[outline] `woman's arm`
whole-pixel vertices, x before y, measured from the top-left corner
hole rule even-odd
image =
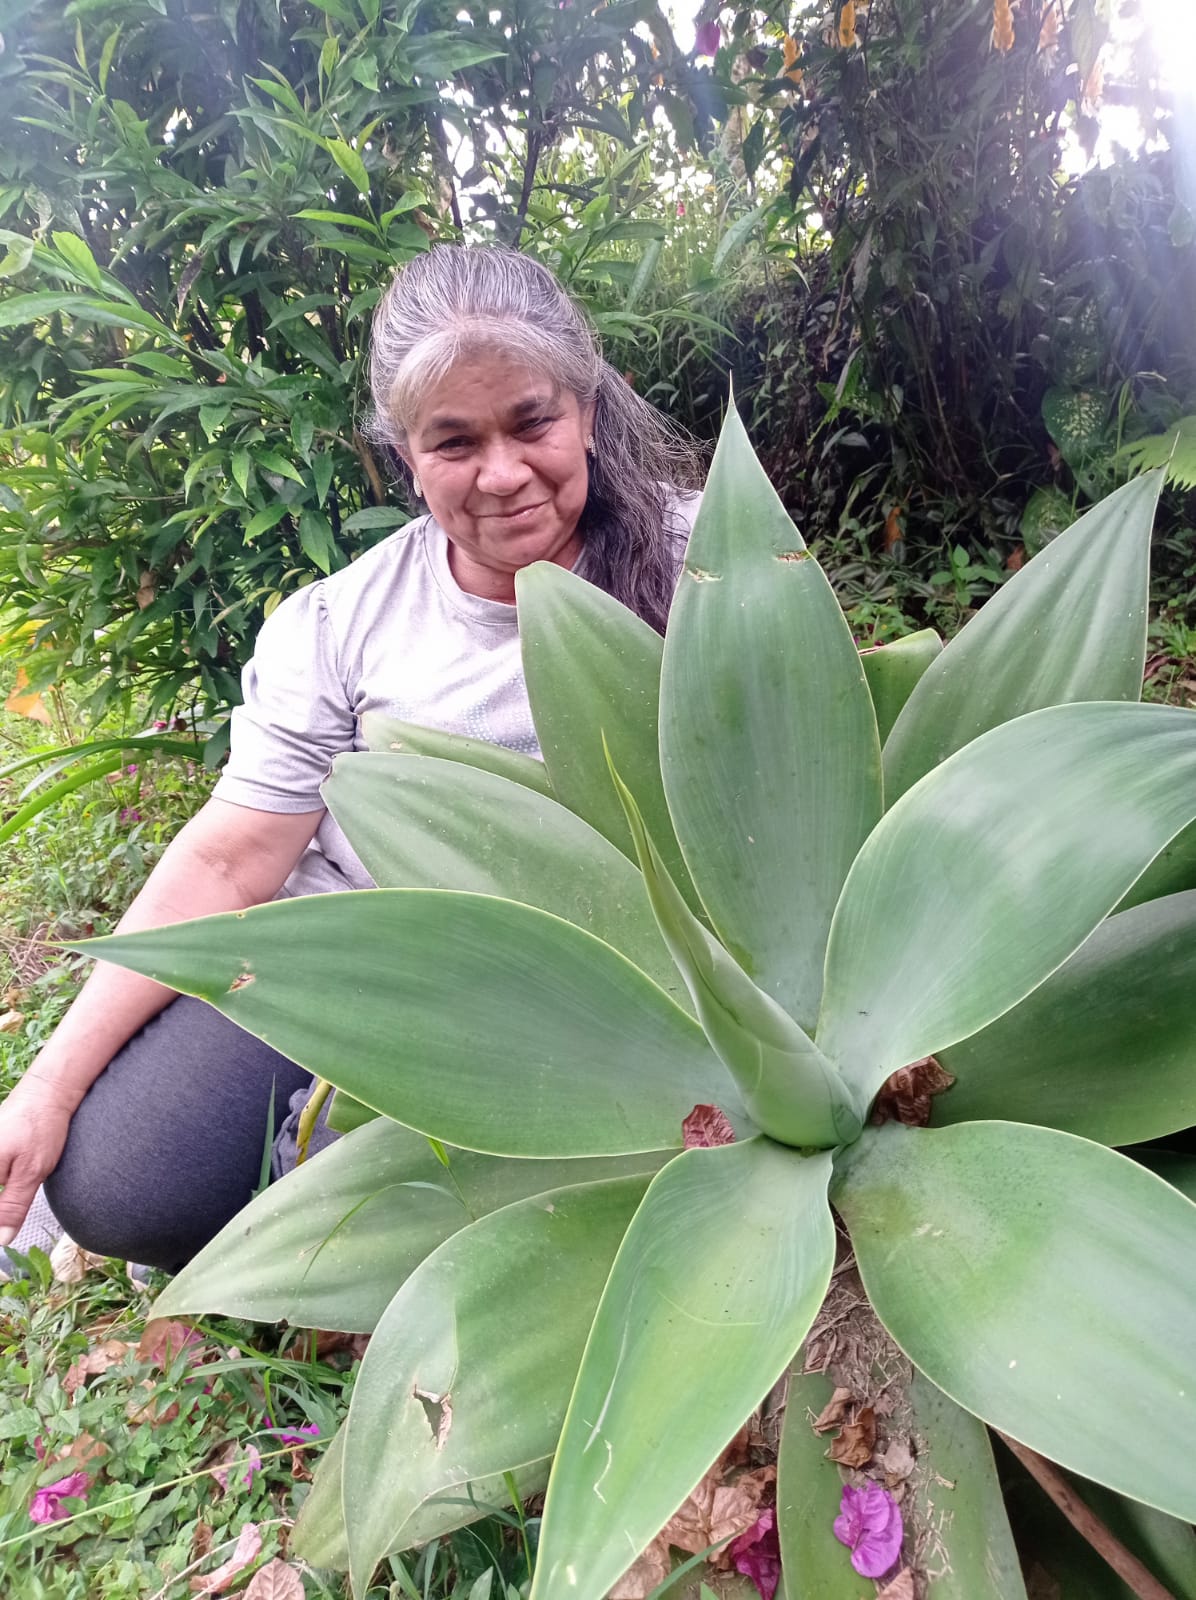
[[[174,997],[174,991],[142,976],[99,962],[53,1035],[0,1110],[0,1247],[12,1241],[40,1184],[60,1160],[71,1116],[96,1078],[121,1047]],[[120,923],[120,931],[136,931],[255,905],[271,900],[297,863],[324,814],[322,809],[295,814],[267,813],[212,798],[175,837]]]

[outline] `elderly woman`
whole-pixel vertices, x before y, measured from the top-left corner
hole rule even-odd
[[[210,800],[173,841],[120,925],[130,931],[250,906],[278,897],[369,886],[370,880],[321,802],[320,784],[337,753],[361,748],[360,717],[371,710],[537,754],[520,661],[513,583],[520,568],[543,559],[574,569],[662,631],[697,497],[698,461],[690,447],[603,361],[586,319],[545,269],[513,251],[443,245],[400,269],[377,310],[371,343],[375,429],[400,460],[427,511],[346,569],[289,597],[265,624],[244,677],[244,705],[234,713],[231,756]],[[274,1175],[287,1165],[295,1117],[311,1086],[310,1075],[200,1002],[100,962],[57,1031],[0,1110],[0,1246],[11,1242],[41,1184],[65,1231],[88,1249],[171,1269],[185,1262],[241,1208],[258,1184],[272,1103],[291,1113],[274,1148]]]

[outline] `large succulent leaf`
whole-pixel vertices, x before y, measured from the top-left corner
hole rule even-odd
[[[873,1128],[840,1157],[832,1196],[850,1232],[863,1280],[874,1308],[897,1343],[932,1382],[987,1422],[1072,1470],[1187,1521],[1196,1520],[1196,1472],[1191,1445],[1196,1419],[1196,1205],[1143,1167],[1100,1145],[1053,1130],[1005,1122],[983,1122],[932,1130]]]
[[[620,1241],[644,1192],[644,1179],[622,1179],[543,1193],[483,1218],[442,1245],[403,1285],[378,1324],[354,1385],[343,1462],[343,1498],[354,1592],[363,1596],[377,1561],[403,1537],[404,1525],[422,1503],[461,1485],[541,1461],[554,1448],[593,1313]]]
[[[921,678],[943,649],[943,640],[933,629],[923,629],[886,645],[862,650],[861,659],[876,715],[879,738],[883,746],[897,718]]]
[[[876,721],[861,661],[835,596],[756,460],[734,408],[728,412],[690,542],[665,643],[660,712],[661,762],[669,807],[687,863],[717,933],[748,974],[808,1031],[817,1017],[827,934],[835,904],[852,861],[880,813],[881,795]],[[633,793],[640,788],[612,745],[615,761]],[[657,822],[644,810],[655,838]]]
[[[794,1020],[752,980],[688,908],[664,867],[632,795],[612,767],[612,776],[626,812],[648,894],[664,940],[683,977],[706,1035],[739,1087],[747,1113],[762,1131],[785,1145],[830,1148],[857,1137],[862,1122],[845,1081]]]
[[[941,1054],[941,1061],[958,1080],[950,1092],[935,1099],[935,1123],[953,1123],[993,1117],[1054,1127],[1112,1145],[1127,1145],[1186,1128],[1196,1120],[1196,890],[1143,904],[1109,918],[1051,977],[992,1025]]]
[[[289,1545],[290,1552],[317,1568],[340,1571],[349,1569],[349,1552],[343,1508],[343,1468],[347,1421],[337,1430],[318,1465],[313,1482],[297,1516]],[[396,1542],[384,1553],[419,1546],[510,1506],[512,1500],[505,1473],[452,1487],[451,1492],[424,1500],[396,1534]],[[543,1492],[548,1480],[551,1458],[550,1454],[511,1473],[521,1501]]]
[[[1118,910],[1124,910],[1149,901],[1196,888],[1196,824],[1190,824],[1170,842],[1132,887],[1119,905]]]
[[[257,1195],[167,1286],[156,1302],[155,1315],[174,1317],[213,1313],[268,1322],[284,1319],[299,1326],[371,1332],[402,1282],[445,1239],[483,1216],[519,1200],[566,1185],[656,1170],[661,1155],[566,1161],[501,1159],[468,1151],[447,1149],[447,1170],[425,1137],[386,1119],[378,1119],[323,1151]]]
[[[1196,1156],[1161,1148],[1151,1148],[1134,1152],[1135,1158],[1191,1200],[1196,1203]]]
[[[484,896],[428,890],[369,890],[288,900],[236,913],[90,942],[86,950],[209,1001],[251,1033],[372,1108],[453,1145],[499,1154],[537,1157],[612,1155],[680,1146],[682,1120],[697,1102],[720,1103],[733,1118],[740,1105],[735,1087],[696,1023],[620,954],[574,925],[521,905]]]
[[[934,1539],[925,1594],[928,1600],[1025,1600],[1025,1592],[986,1429],[916,1371],[908,1388],[896,1391],[910,1405],[897,1416],[903,1434],[908,1431],[916,1462],[901,1501],[909,1553],[914,1529]],[[862,1583],[850,1565],[849,1552],[835,1537],[831,1526],[839,1511],[843,1480],[838,1469],[826,1458],[827,1440],[809,1425],[831,1398],[832,1386],[822,1373],[791,1375],[778,1464],[777,1516],[788,1600],[860,1600]]]
[[[625,955],[686,1008],[690,1005],[647,906],[641,875],[623,853],[571,811],[549,798],[494,774],[427,757],[373,754],[339,756],[322,790],[327,805],[379,887],[438,888],[488,894],[527,904],[579,925]]]
[[[544,794],[551,794],[551,785],[543,762],[500,745],[409,723],[377,713],[366,713],[361,720],[362,734],[370,752],[420,755],[447,760],[491,772]]]
[[[700,908],[674,835],[662,785],[657,737],[657,715],[663,642],[653,629],[607,594],[551,562],[538,562],[518,573],[516,580],[522,659],[529,700],[554,795],[629,856],[634,855],[626,822],[608,775],[603,740],[642,802],[670,870],[696,910]]]
[[[884,751],[886,801],[891,804],[941,761],[988,730],[1033,710],[1078,701],[1138,700],[1145,660],[1150,534],[1163,475],[1155,473],[1129,483],[1091,509],[1015,575],[973,617],[923,675],[894,726]]]
[[[1022,1000],[1078,948],[1168,841],[1196,815],[1196,715],[1158,705],[1077,704],[1044,710],[992,730],[947,760],[889,811],[867,842],[849,876],[831,931],[823,1012],[816,1037],[821,1050],[869,1097],[893,1070],[973,1035]]]
[[[620,1248],[589,1337],[550,1478],[532,1600],[599,1600],[697,1483],[711,1462],[783,1371],[821,1304],[834,1260],[834,1229],[826,1198],[830,1156],[802,1156],[762,1138],[723,1147],[688,1151],[668,1165],[653,1182]]]

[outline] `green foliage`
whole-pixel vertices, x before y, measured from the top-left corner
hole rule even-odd
[[[369,315],[393,266],[461,226],[462,209],[512,241],[523,235],[540,165],[568,129],[582,129],[602,150],[629,146],[690,70],[658,14],[652,25],[665,66],[628,27],[633,6],[519,7],[509,14],[433,0],[418,7],[369,0],[326,6],[100,0],[68,18],[51,0],[19,0],[0,63],[0,110],[11,133],[0,160],[0,538],[3,613],[34,628],[6,648],[24,651],[34,685],[67,679],[86,686],[97,712],[137,684],[153,715],[183,699],[217,712],[239,699],[237,675],[263,617],[292,590],[338,568],[406,519],[388,486],[389,468],[358,429],[367,401],[363,368]],[[566,242],[579,212],[586,249],[641,247],[658,226],[626,219],[619,165],[556,208],[556,237]]]
[[[1167,1034],[1181,1026],[1175,979],[1150,954],[1165,935],[1191,956],[1191,918],[1164,900],[1110,917],[1150,864],[1196,818],[1196,714],[1135,703],[1145,608],[1125,613],[1119,568],[1084,527],[1063,535],[920,672],[865,673],[801,538],[779,513],[734,417],[728,422],[689,549],[659,679],[660,785],[704,917],[672,886],[633,795],[619,784],[647,903],[676,962],[698,1021],[588,929],[592,870],[611,847],[579,818],[554,821],[549,798],[492,771],[461,774],[456,816],[418,802],[423,774],[444,763],[401,753],[344,757],[335,779],[342,822],[416,885],[282,905],[99,943],[106,957],[200,995],[332,1081],[433,1140],[434,1159],[412,1157],[450,1230],[454,1173],[463,1180],[456,1229],[402,1264],[299,1548],[312,1560],[349,1566],[355,1595],[366,1595],[374,1565],[504,1470],[542,1465],[557,1436],[532,1595],[599,1600],[763,1398],[808,1335],[831,1277],[836,1247],[828,1195],[850,1235],[874,1312],[919,1376],[884,1390],[918,1419],[936,1473],[905,1499],[907,1563],[920,1566],[932,1535],[940,1599],[1022,1600],[1005,1515],[980,1420],[1174,1519],[1196,1517],[1191,1441],[1196,1212],[1184,1194],[1109,1147],[1184,1126]],[[310,1203],[318,1166],[263,1195],[170,1286],[164,1305],[178,1315],[231,1304],[242,1314],[279,1313],[281,1262],[311,1257],[289,1315],[340,1284],[371,1243],[370,1207],[424,1209],[368,1162],[413,1136],[385,1125],[357,1128],[334,1153],[343,1218]],[[792,1598],[856,1591],[846,1552],[824,1536],[805,1573],[811,1505],[831,1516],[842,1481],[819,1448],[782,1449],[778,1502]],[[527,638],[601,679],[626,627],[586,605],[581,579],[539,583],[534,568],[519,597]],[[1102,1085],[1124,1071],[1121,1052],[1089,1050],[1081,1088],[1072,1067],[1065,1005],[1081,1006],[1092,982],[1159,1012],[1141,1072],[1120,1099]],[[957,1045],[966,1118],[926,1128],[924,1116],[885,1099],[910,1126],[876,1126],[877,1099],[891,1073]],[[475,1203],[482,1153],[565,1157],[648,1149],[649,1171],[561,1186],[559,1159],[538,1195],[519,1191],[529,1163],[492,1166],[512,1181],[506,1204]],[[1143,570],[1157,483],[1132,484],[1090,517],[1102,540]],[[1071,1100],[1045,1097],[1034,1113],[1029,1051],[1048,1080],[1058,1057],[1073,1090],[1103,1114],[1086,1138],[1068,1131]],[[582,864],[574,903],[539,910],[574,835]],[[1042,652],[1043,621],[1063,607],[1066,639],[1024,683],[1010,667]],[[889,719],[883,794],[868,683],[883,683]],[[578,724],[578,758],[594,770],[603,730]],[[604,919],[621,916],[629,863],[611,876]],[[571,640],[562,597],[572,588],[579,627]],[[518,845],[497,820],[506,789]],[[966,1475],[948,1518],[941,1489]],[[823,977],[812,993],[800,975],[814,964]]]

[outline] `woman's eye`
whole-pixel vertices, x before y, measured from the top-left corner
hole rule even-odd
[[[461,437],[456,437],[443,440],[436,446],[437,452],[457,452],[467,447],[469,441]]]
[[[519,430],[525,434],[536,434],[544,432],[552,423],[556,419],[550,416],[542,416],[526,420]]]

